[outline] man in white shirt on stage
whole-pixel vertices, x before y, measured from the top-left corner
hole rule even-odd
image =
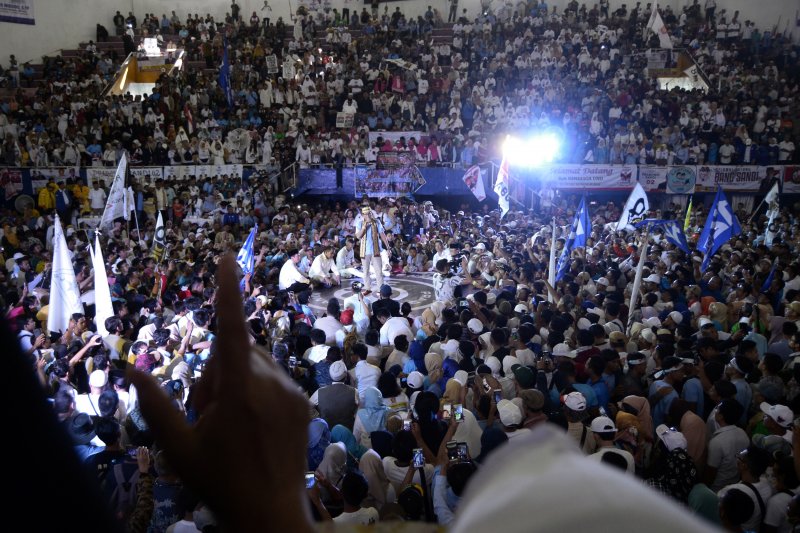
[[[317,255],[314,259],[309,270],[309,277],[314,282],[322,285],[327,288],[341,283],[340,273],[339,272],[333,258],[334,254],[334,250],[332,246],[326,246],[321,254]]]
[[[282,266],[279,275],[279,289],[297,293],[310,288],[310,280],[307,278],[298,270],[297,265],[300,260],[300,255],[298,250],[295,248],[288,251],[288,260]]]
[[[354,249],[355,239],[352,237],[346,237],[345,246],[338,251],[336,258],[336,266],[341,277],[345,278],[358,277],[362,277],[363,274],[357,268],[361,265],[355,260]]]

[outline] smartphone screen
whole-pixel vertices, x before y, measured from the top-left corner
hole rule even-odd
[[[491,386],[485,378],[484,377],[483,383],[483,387],[485,392],[487,393],[491,391]]]
[[[422,448],[415,448],[413,451],[413,466],[416,468],[422,468],[425,462]]]
[[[451,417],[452,409],[452,404],[448,403],[447,403],[443,405],[442,412],[442,420],[445,421],[449,421]]]
[[[126,449],[128,456],[132,458],[136,458],[137,452],[137,447],[133,446],[128,446]]]
[[[500,389],[496,389],[492,392],[494,393],[494,398],[495,404],[499,404],[499,403],[502,399],[502,392]]]
[[[305,477],[305,481],[306,489],[309,489],[313,487],[316,481],[315,480],[315,473],[313,472],[306,472]]]
[[[406,431],[410,431],[411,429],[411,422],[413,422],[409,419],[405,419],[403,422],[403,430]]]
[[[467,461],[469,460],[467,443],[463,442],[459,442],[457,446],[458,457],[460,461]]]
[[[461,422],[463,418],[463,408],[462,404],[455,404],[453,408],[453,415],[455,419],[456,422]]]
[[[449,462],[454,462],[459,460],[457,444],[455,441],[451,441],[446,444],[447,453]]]
[[[297,361],[296,356],[290,356],[289,359],[288,363],[290,368],[292,368],[296,367],[297,363]]]

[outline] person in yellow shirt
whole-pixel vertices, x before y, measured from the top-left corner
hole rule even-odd
[[[82,215],[90,211],[89,200],[89,187],[82,183],[78,182],[71,186],[71,191],[76,202],[80,207],[80,211]]]
[[[55,208],[55,191],[57,187],[53,180],[51,179],[46,186],[39,190],[38,197],[38,207],[45,212]]]

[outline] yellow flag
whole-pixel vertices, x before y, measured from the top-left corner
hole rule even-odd
[[[688,205],[685,217],[684,224],[684,232],[688,231],[688,229],[690,225],[690,217],[692,209],[692,200],[694,200],[690,197],[689,205]]]

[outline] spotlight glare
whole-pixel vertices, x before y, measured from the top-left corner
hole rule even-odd
[[[513,137],[507,137],[503,145],[503,154],[511,165],[523,167],[534,167],[553,162],[556,158],[560,149],[560,139],[554,134],[548,133],[533,136],[525,140]]]

